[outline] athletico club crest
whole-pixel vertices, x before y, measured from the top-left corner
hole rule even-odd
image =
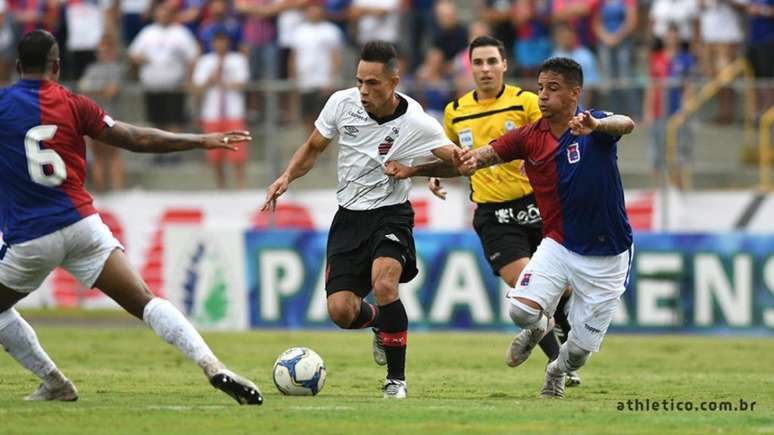
[[[581,156],[580,153],[579,144],[578,143],[574,143],[570,145],[569,145],[567,149],[567,152],[568,162],[572,164],[576,163],[580,160]]]
[[[394,142],[394,140],[391,136],[387,136],[381,144],[379,144],[378,149],[379,155],[383,156],[387,154],[391,148]]]

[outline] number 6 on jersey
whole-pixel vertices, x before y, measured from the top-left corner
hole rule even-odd
[[[25,137],[25,148],[27,159],[29,175],[33,181],[39,184],[51,187],[59,186],[67,177],[66,167],[64,162],[57,152],[51,149],[42,149],[40,145],[40,141],[52,139],[57,131],[57,125],[41,125],[29,129]],[[45,165],[50,165],[52,170],[50,174],[46,174]]]

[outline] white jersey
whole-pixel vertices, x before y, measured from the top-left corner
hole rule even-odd
[[[352,88],[336,92],[330,97],[315,123],[315,127],[325,138],[332,139],[337,135],[340,148],[338,159],[338,184],[337,199],[340,206],[352,210],[368,210],[402,203],[408,200],[411,183],[410,179],[396,180],[384,174],[384,163],[391,160],[410,166],[419,161],[433,157],[430,151],[451,143],[438,122],[424,112],[418,102],[403,94],[397,93],[402,100],[395,115],[377,121],[369,116],[361,103],[358,88]]]

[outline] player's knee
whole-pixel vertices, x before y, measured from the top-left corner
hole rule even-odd
[[[373,283],[373,287],[374,295],[379,305],[385,305],[399,298],[398,286],[398,282],[388,277],[382,276],[375,279]]]
[[[529,328],[537,323],[540,319],[542,311],[532,307],[518,300],[512,299],[509,308],[509,314],[513,322],[518,326],[522,328]]]
[[[572,339],[568,339],[568,341],[563,344],[560,349],[559,363],[560,367],[563,371],[568,372],[577,370],[586,364],[587,361],[591,354],[591,352],[582,348]]]
[[[331,320],[339,327],[345,329],[349,328],[355,319],[357,314],[356,307],[346,299],[328,298],[327,305],[329,315]]]

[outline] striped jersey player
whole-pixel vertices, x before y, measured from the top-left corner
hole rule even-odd
[[[138,152],[161,153],[199,148],[210,149],[234,149],[233,144],[250,140],[248,132],[217,133],[206,135],[176,134],[115,121],[89,98],[72,93],[57,83],[60,66],[58,45],[51,34],[42,30],[35,30],[23,36],[18,44],[17,70],[21,79],[13,85],[0,91],[0,233],[0,345],[23,366],[39,377],[43,383],[26,400],[78,400],[78,389],[57,367],[41,346],[32,328],[13,307],[20,300],[39,287],[54,268],[61,266],[88,288],[97,287],[129,312],[146,323],[162,338],[175,346],[201,367],[212,385],[228,394],[241,404],[261,404],[263,399],[256,385],[225,368],[185,317],[169,302],[153,295],[123,254],[123,248],[101,220],[85,187],[86,167],[84,135],[104,143]]]
[[[494,164],[519,159],[523,160],[543,220],[545,237],[518,279],[517,286],[508,293],[510,316],[522,330],[508,347],[508,357],[515,366],[527,359],[533,347],[553,326],[552,315],[565,288],[571,286],[573,293],[569,318],[571,330],[567,340],[560,348],[559,357],[548,365],[542,396],[563,398],[566,374],[583,366],[591,353],[598,351],[628,280],[633,251],[632,234],[625,209],[623,189],[617,163],[617,147],[620,137],[631,132],[635,125],[629,117],[598,111],[583,111],[577,107],[583,83],[582,68],[569,58],[552,58],[542,64],[538,77],[539,105],[543,116],[539,121],[505,134],[486,147],[462,152],[461,166],[479,169]]]

